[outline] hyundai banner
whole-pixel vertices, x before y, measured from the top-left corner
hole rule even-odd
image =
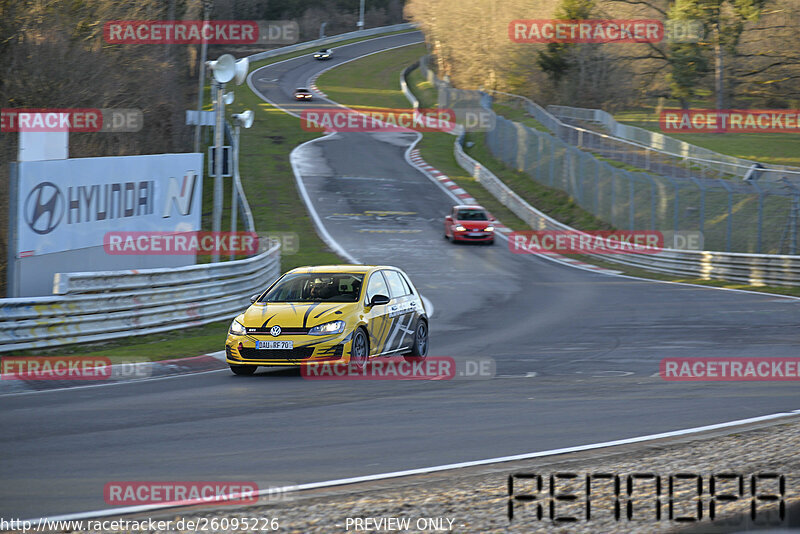
[[[134,231],[187,232],[200,230],[202,186],[202,154],[188,153],[21,162],[19,168],[17,223],[17,257],[21,258],[103,245],[107,232]]]

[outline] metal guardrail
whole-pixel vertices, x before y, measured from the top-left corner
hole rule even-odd
[[[414,23],[403,23],[394,25],[355,31],[310,41],[307,41],[247,56],[250,62],[258,61],[293,52],[308,49],[324,46],[347,40],[378,35],[400,31],[413,29],[417,27]]]
[[[774,255],[664,249],[657,253],[604,254],[595,256],[605,261],[649,271],[708,280],[730,281],[757,286],[769,285],[782,286],[800,286],[800,255]],[[462,131],[454,143],[454,155],[457,163],[503,204],[534,230],[560,230],[574,232],[580,231],[558,221],[531,206],[482,164],[465,153],[463,146],[464,136]],[[411,69],[403,71],[401,86],[405,84],[405,76]],[[437,87],[446,82],[434,78]],[[407,95],[412,103],[417,101],[413,94]],[[425,76],[431,81],[432,72],[428,71]],[[518,127],[524,127],[515,122]]]
[[[795,178],[799,178],[800,168],[789,166],[767,164],[723,154],[679,140],[664,134],[629,125],[619,123],[613,116],[604,110],[550,105],[546,110],[559,118],[579,120],[603,125],[611,136],[628,141],[637,146],[691,161],[722,174],[730,174],[743,178],[755,163],[759,163],[766,173],[791,175]]]
[[[249,305],[249,297],[276,279],[280,273],[280,247],[276,245],[261,254],[242,260],[174,268],[86,273],[62,273],[57,276],[56,287],[62,295],[42,297],[0,299],[0,352],[113,339],[121,336],[142,335],[199,325],[229,318]]]

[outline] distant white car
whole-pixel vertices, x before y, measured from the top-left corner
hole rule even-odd
[[[322,60],[329,59],[332,57],[332,49],[323,49],[314,53],[313,57],[318,60]]]

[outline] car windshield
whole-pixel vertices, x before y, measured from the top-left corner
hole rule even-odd
[[[364,275],[351,273],[297,273],[286,275],[273,286],[258,302],[354,302],[358,300]]]
[[[301,93],[308,93],[309,91],[308,89],[302,88],[298,88],[296,91],[296,92]]]
[[[488,217],[484,211],[471,209],[469,210],[459,210],[457,213],[457,220],[483,221],[489,220]]]

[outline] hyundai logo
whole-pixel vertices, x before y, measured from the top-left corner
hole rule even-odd
[[[24,210],[25,220],[33,232],[41,235],[48,234],[56,228],[64,214],[64,199],[60,190],[56,185],[50,182],[41,182],[29,193],[24,206]]]
[[[274,337],[276,337],[280,335],[282,330],[280,326],[276,325],[270,328],[270,334]]]

